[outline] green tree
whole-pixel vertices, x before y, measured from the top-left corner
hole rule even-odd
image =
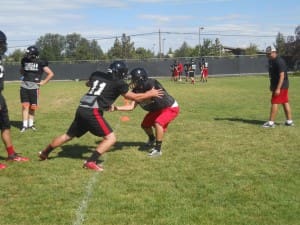
[[[18,62],[18,63],[20,62],[24,55],[24,51],[20,50],[21,49],[17,49],[9,55],[6,60],[10,62]]]
[[[248,55],[256,55],[258,51],[258,46],[256,44],[250,43],[250,46],[245,49],[245,54]]]
[[[141,59],[150,58],[154,57],[153,52],[150,50],[148,49],[147,51],[145,48],[139,47],[141,48],[137,48],[135,51],[135,58]]]
[[[285,55],[285,48],[286,42],[285,44],[285,39],[282,33],[279,32],[276,37],[276,43],[275,48],[276,46],[277,50],[280,55]]]
[[[189,57],[193,56],[193,51],[194,51],[196,50],[192,48],[185,42],[183,42],[183,43],[179,49],[175,50],[174,54],[173,56],[177,58],[182,57]]]
[[[40,52],[40,57],[43,58],[44,58],[50,61],[58,60],[62,60],[63,56],[62,54],[63,54],[65,44],[65,40],[64,36],[57,34],[51,34],[49,33],[42,36],[36,41],[35,45],[39,48]]]

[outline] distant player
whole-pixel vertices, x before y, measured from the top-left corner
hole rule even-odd
[[[48,83],[48,82],[54,75],[53,71],[49,67],[47,61],[39,59],[39,53],[38,49],[34,46],[28,47],[24,56],[21,61],[21,67],[20,71],[22,75],[22,79],[20,91],[20,96],[22,107],[22,121],[23,125],[20,131],[23,132],[29,128],[35,131],[36,129],[34,123],[35,111],[37,110],[40,87]],[[45,72],[46,78],[42,81],[42,76]]]
[[[195,84],[195,77],[196,65],[193,59],[191,59],[191,62],[188,69],[188,73],[191,80],[191,83],[194,84]]]
[[[139,104],[144,110],[148,111],[143,120],[141,126],[145,132],[148,136],[148,140],[147,145],[150,147],[154,146],[149,154],[150,157],[159,156],[162,154],[161,148],[164,135],[170,122],[178,116],[179,112],[179,108],[178,104],[175,99],[171,96],[157,80],[149,78],[147,72],[142,68],[136,68],[131,71],[131,85],[133,93],[144,93],[153,88],[158,89],[164,90],[164,95],[160,98],[156,97],[138,102],[132,101],[130,105],[120,106],[114,106],[111,110],[128,111],[133,110]],[[155,136],[154,133],[152,127],[155,131]]]

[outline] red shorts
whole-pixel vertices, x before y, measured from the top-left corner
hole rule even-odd
[[[203,75],[204,77],[208,77],[208,68],[204,68],[203,71]]]
[[[178,116],[179,112],[179,107],[167,107],[169,108],[164,108],[164,109],[152,112],[149,112],[144,118],[141,125],[144,128],[148,128],[154,126],[156,122],[157,123],[161,125],[163,127],[164,131],[166,131],[168,124]]]
[[[280,94],[276,96],[274,95],[274,91],[272,95],[271,102],[273,104],[283,104],[288,102],[289,101],[288,98],[288,89],[281,89]]]

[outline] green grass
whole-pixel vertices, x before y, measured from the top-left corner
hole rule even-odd
[[[197,225],[201,224],[216,225],[222,224],[255,225],[297,225],[300,220],[300,114],[299,95],[300,77],[291,77],[290,100],[296,127],[286,127],[282,125],[285,119],[282,107],[277,116],[277,125],[275,129],[264,129],[260,126],[267,120],[270,106],[269,80],[266,76],[210,78],[207,84],[173,83],[167,79],[161,80],[166,89],[176,98],[181,107],[180,115],[169,127],[163,142],[163,157],[148,159],[146,151],[138,151],[140,144],[147,140],[139,125],[145,112],[138,108],[133,112],[122,112],[106,113],[105,116],[115,130],[119,143],[101,158],[105,169],[101,174],[81,168],[83,162],[101,139],[88,134],[55,150],[49,161],[39,162],[36,153],[44,148],[54,137],[66,131],[71,122],[80,97],[87,90],[83,82],[51,82],[41,89],[40,107],[36,116],[38,132],[29,131],[21,134],[19,130],[21,118],[21,107],[19,101],[19,83],[7,83],[4,91],[10,111],[10,117],[13,125],[12,134],[16,150],[32,160],[28,163],[6,163],[8,168],[0,172],[0,225],[16,224],[21,225],[39,224],[44,225],[64,224],[107,225],[144,225]],[[130,122],[119,122],[122,115],[130,116]],[[4,161],[6,153],[2,144],[0,160]]]

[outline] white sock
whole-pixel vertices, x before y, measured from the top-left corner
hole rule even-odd
[[[272,125],[274,124],[274,121],[269,121],[269,124]]]
[[[28,120],[24,120],[23,123],[23,127],[28,127]]]
[[[293,123],[293,120],[286,120],[286,123],[290,124]]]
[[[34,122],[33,119],[29,119],[29,127],[33,126]]]

